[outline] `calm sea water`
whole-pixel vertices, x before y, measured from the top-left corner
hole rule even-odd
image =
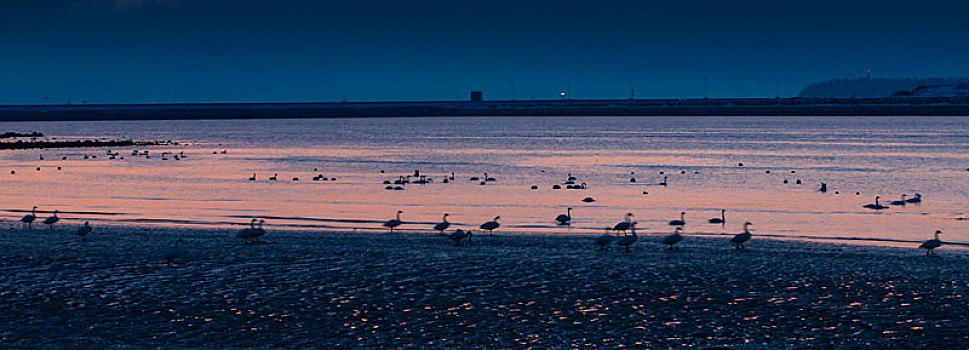
[[[744,221],[753,221],[756,235],[903,240],[923,240],[941,228],[947,241],[969,241],[969,221],[955,220],[969,215],[969,118],[885,117],[853,118],[727,117],[599,117],[543,118],[512,117],[504,118],[408,118],[392,119],[0,123],[0,131],[39,131],[56,138],[128,137],[141,140],[177,140],[187,145],[150,147],[152,157],[131,156],[132,148],[116,149],[125,159],[107,159],[107,149],[72,149],[0,151],[0,214],[14,220],[35,204],[44,212],[59,208],[68,226],[87,219],[96,224],[152,224],[232,227],[254,217],[267,217],[270,225],[311,230],[331,228],[377,229],[398,210],[403,210],[404,230],[428,230],[447,211],[455,229],[473,227],[501,215],[501,232],[598,233],[622,220],[625,213],[633,212],[642,232],[670,233],[668,222],[686,211],[687,234],[738,233]],[[875,212],[861,207],[880,195],[886,203],[904,194],[922,193],[924,203]],[[407,184],[404,191],[387,191],[383,182],[417,170],[433,179],[429,185]],[[565,182],[569,172],[588,187],[583,190],[552,190],[552,185]],[[557,226],[552,218],[572,207],[573,225]],[[498,180],[484,185],[468,179],[485,173]],[[726,208],[727,225],[706,223]],[[161,160],[164,151],[185,152],[186,158]],[[319,173],[337,181],[312,181]],[[828,193],[817,192],[820,181],[828,184]],[[456,180],[441,183],[452,171]],[[668,175],[668,186],[651,185],[662,181]],[[597,202],[583,203],[583,197],[594,197]],[[280,181],[266,180],[276,172]],[[246,180],[255,172],[258,181]]]

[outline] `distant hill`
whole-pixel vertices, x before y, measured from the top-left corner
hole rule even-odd
[[[969,97],[969,84],[949,84],[945,85],[922,85],[910,91],[907,90],[895,92],[892,96],[899,97],[927,97],[931,98],[936,97],[941,97],[945,98],[958,97],[962,98]]]
[[[969,78],[875,78],[871,79],[863,78],[839,79],[829,80],[813,83],[807,86],[799,93],[797,97],[812,98],[868,98],[889,97],[901,91],[912,91],[922,86],[938,86],[961,85],[969,84]]]

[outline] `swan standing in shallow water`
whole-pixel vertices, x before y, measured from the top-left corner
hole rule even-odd
[[[393,233],[394,229],[402,224],[402,222],[400,218],[400,214],[404,213],[398,209],[395,219],[391,219],[387,221],[383,224],[384,227],[388,227],[389,228],[391,233]]]
[[[465,231],[458,229],[449,235],[445,236],[447,237],[455,242],[455,246],[459,246],[461,241],[467,238],[468,246],[471,246],[471,236],[473,235],[471,231]]]
[[[735,244],[735,249],[741,249],[746,250],[746,247],[743,246],[743,244],[751,239],[753,235],[749,231],[749,226],[753,224],[750,222],[745,222],[743,228],[744,228],[744,232],[736,235],[729,241]]]
[[[572,208],[568,206],[566,214],[559,214],[554,220],[558,221],[559,225],[567,225],[571,224],[571,212]]]
[[[682,226],[686,224],[685,217],[685,212],[681,212],[680,215],[680,219],[678,220],[673,220],[669,222],[669,225],[676,226]]]
[[[77,230],[76,233],[79,237],[81,237],[82,242],[87,242],[86,236],[91,233],[93,229],[89,224],[89,222],[85,222],[84,225]]]
[[[444,212],[442,222],[437,224],[434,226],[434,230],[440,231],[440,235],[444,235],[444,231],[448,228],[449,228],[450,224],[447,220],[448,215],[450,214]]]
[[[631,226],[631,217],[634,215],[631,213],[626,213],[624,221],[618,223],[613,227],[613,231],[617,232],[622,231],[625,235],[625,231],[629,229]]]
[[[54,224],[58,222],[59,221],[59,217],[57,215],[59,211],[58,210],[54,210],[53,215],[50,217],[45,218],[43,222],[44,224],[49,225],[49,229],[52,229]]]
[[[674,232],[674,233],[663,238],[662,243],[669,245],[669,250],[675,250],[674,245],[679,242],[683,240],[683,236],[679,233],[683,230],[681,229],[683,228],[677,227]]]
[[[616,246],[624,247],[626,252],[630,252],[629,247],[638,241],[638,238],[635,227],[637,223],[632,221],[630,224],[631,235],[620,237],[616,241]]]
[[[496,216],[493,220],[480,225],[479,228],[485,230],[489,231],[489,235],[493,235],[493,230],[498,228],[501,225],[497,222],[500,218],[500,216]]]
[[[721,217],[719,218],[712,218],[708,220],[709,223],[714,224],[725,224],[726,220],[725,219],[725,209],[721,209]]]
[[[27,229],[30,229],[31,227],[32,222],[36,220],[36,209],[39,207],[35,206],[31,209],[31,213],[23,216],[20,220]]]
[[[875,203],[871,204],[867,204],[863,206],[864,208],[876,210],[881,210],[889,208],[888,206],[882,205],[880,203],[880,196],[876,196],[875,199]]]
[[[926,249],[926,256],[935,255],[932,251],[937,248],[942,247],[940,246],[944,243],[939,239],[939,235],[943,233],[940,229],[934,232],[934,239],[927,240],[922,243],[919,247],[921,249]]]

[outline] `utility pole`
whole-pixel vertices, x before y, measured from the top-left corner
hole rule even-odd
[[[708,89],[707,91],[708,85],[708,81],[707,77],[701,77],[703,92],[703,99],[708,99]]]
[[[513,101],[515,100],[515,86],[514,81],[509,81],[511,90],[510,98],[512,102]]]

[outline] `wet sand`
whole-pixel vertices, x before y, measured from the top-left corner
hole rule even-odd
[[[0,348],[403,348],[440,349],[697,348],[724,346],[736,349],[957,348],[969,347],[969,255],[965,249],[942,247],[939,257],[927,257],[915,248],[870,247],[759,239],[755,236],[747,251],[734,251],[725,238],[687,236],[679,251],[669,252],[658,243],[662,236],[643,234],[631,253],[595,250],[590,236],[473,236],[474,245],[455,247],[450,240],[428,233],[269,231],[262,244],[243,245],[232,230],[97,227],[88,242],[81,243],[71,228],[23,230],[6,221],[0,235]],[[180,237],[186,254],[169,268],[160,256]]]

